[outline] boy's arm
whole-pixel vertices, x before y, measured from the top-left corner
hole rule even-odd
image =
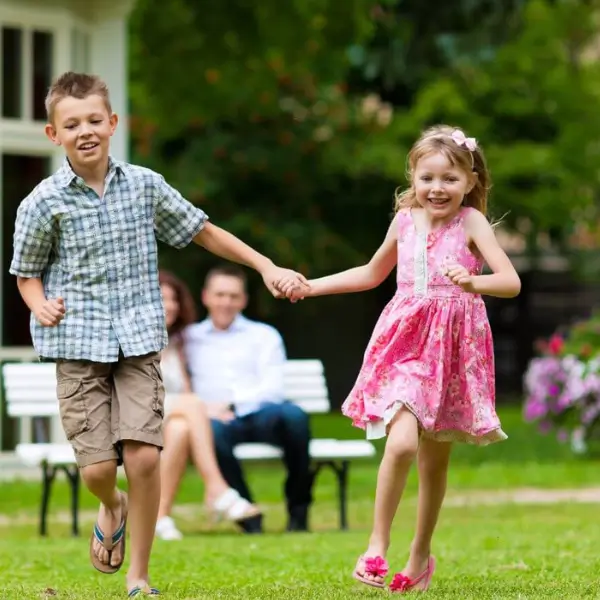
[[[17,277],[17,286],[22,298],[37,320],[42,326],[49,327],[53,327],[59,324],[64,317],[65,313],[65,307],[63,298],[59,298],[47,300],[45,294],[41,278],[31,278]]]
[[[305,278],[294,271],[277,267],[266,257],[262,255],[228,232],[208,222],[208,217],[202,210],[183,198],[181,194],[167,183],[162,176],[155,174],[156,179],[154,183],[156,191],[155,220],[155,230],[158,238],[176,248],[183,248],[192,241],[220,257],[251,267],[260,273],[269,291],[276,297],[283,297],[281,290],[284,285],[308,288]]]
[[[260,273],[266,286],[274,296],[281,297],[281,287],[298,285],[307,290],[308,286],[305,278],[300,274],[292,270],[278,267],[269,259],[255,250],[227,231],[210,223],[206,222],[203,228],[193,239],[195,243],[203,247],[212,253],[221,257],[250,267]]]
[[[17,276],[17,286],[24,301],[39,322],[45,326],[56,326],[62,319],[66,310],[62,298],[47,300],[41,278],[47,266],[53,240],[53,233],[50,221],[44,219],[33,197],[29,197],[18,207],[13,244],[13,256],[10,267],[10,273]]]

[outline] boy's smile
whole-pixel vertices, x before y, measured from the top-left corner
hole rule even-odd
[[[46,125],[46,134],[55,144],[63,146],[74,171],[81,175],[78,171],[89,173],[104,165],[108,158],[110,139],[116,128],[118,120],[115,114],[109,114],[105,101],[101,96],[93,94],[85,98],[81,99],[70,96],[59,101],[54,109],[53,123]]]

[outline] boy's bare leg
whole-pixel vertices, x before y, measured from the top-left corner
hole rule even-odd
[[[116,487],[117,477],[117,455],[111,439],[111,407],[113,388],[110,364],[76,360],[61,360],[56,362],[57,394],[61,409],[62,423],[66,434],[71,440],[80,468],[80,473],[85,485],[101,503],[98,516],[98,527],[108,539],[119,529],[122,517],[121,497]],[[110,554],[102,544],[94,537],[91,550],[102,564],[117,566],[121,564],[123,559],[123,549],[121,543],[116,544]]]
[[[137,586],[144,586],[149,581],[149,563],[155,532],[160,496],[160,466],[159,449],[155,446],[138,442],[126,440],[123,444],[123,454],[124,466],[128,481],[129,497],[129,511],[128,524],[130,535],[130,564],[127,576],[128,589]]]
[[[117,468],[116,460],[108,460],[81,468],[81,475],[84,482],[89,491],[100,500],[101,504],[97,520],[99,528],[106,536],[110,536],[119,528],[122,516],[121,503],[121,496],[116,486]],[[115,566],[121,563],[123,559],[122,550],[122,544],[117,544],[109,557],[109,553],[99,541],[94,538],[93,545],[93,551],[102,563]]]

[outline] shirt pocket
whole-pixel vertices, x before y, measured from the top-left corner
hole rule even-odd
[[[61,222],[58,249],[58,258],[67,268],[72,277],[86,276],[96,272],[101,267],[102,253],[102,238],[103,234],[101,221],[98,209],[94,208],[84,208],[63,215]]]

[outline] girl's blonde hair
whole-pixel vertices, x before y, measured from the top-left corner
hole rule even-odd
[[[395,208],[396,212],[403,208],[418,207],[413,181],[413,176],[419,161],[426,156],[435,153],[442,153],[448,160],[453,167],[458,168],[468,173],[473,173],[477,175],[474,187],[464,198],[463,205],[473,207],[487,216],[487,199],[489,190],[491,186],[491,179],[482,150],[476,140],[469,140],[469,145],[465,142],[459,143],[464,136],[461,129],[445,125],[438,125],[425,130],[411,149],[408,155],[406,176],[410,184],[409,188],[395,195]]]

